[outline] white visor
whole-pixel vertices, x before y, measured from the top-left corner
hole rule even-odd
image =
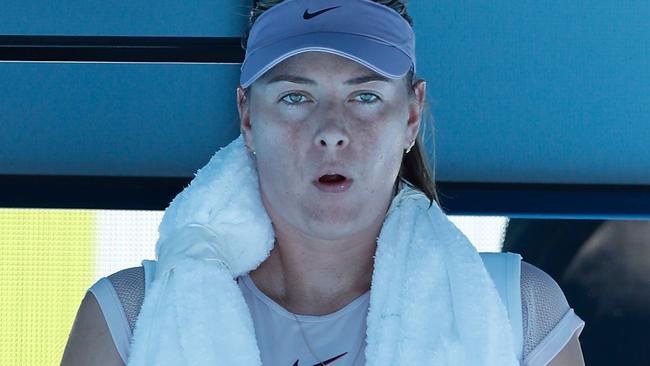
[[[240,85],[246,89],[256,80],[276,65],[291,56],[308,51],[322,51],[348,58],[388,78],[397,79],[402,77],[412,68],[415,72],[415,37],[412,29],[406,20],[393,9],[370,0],[287,0],[269,9],[256,20],[249,35],[245,59],[241,67]]]

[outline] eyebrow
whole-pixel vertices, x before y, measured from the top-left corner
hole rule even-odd
[[[273,83],[279,82],[286,81],[299,84],[316,85],[317,83],[313,80],[299,76],[287,74],[281,74],[275,76],[266,82],[267,85]],[[377,74],[370,74],[351,79],[344,82],[345,85],[356,85],[372,81],[377,81],[390,82],[390,79],[381,75]]]

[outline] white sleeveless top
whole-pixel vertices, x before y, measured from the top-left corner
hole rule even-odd
[[[370,292],[365,293],[334,313],[320,316],[295,315],[286,310],[267,296],[256,287],[250,277],[246,275],[239,278],[238,282],[252,316],[263,365],[293,366],[321,364],[343,366],[365,366],[364,352],[365,348],[366,315],[368,310]]]
[[[370,292],[365,293],[334,313],[318,316],[292,314],[274,301],[257,288],[249,276],[238,277],[238,283],[251,313],[263,365],[282,366],[318,365],[322,362],[327,365],[346,366],[363,366],[365,362],[365,339],[366,321]],[[480,253],[486,267],[507,310],[521,365],[546,365],[566,344],[575,333],[580,333],[585,323],[569,308],[559,287],[550,277],[534,266],[528,265],[540,272],[536,274],[529,269],[522,273],[521,258],[517,253]],[[126,363],[133,328],[141,302],[124,300],[124,285],[114,286],[109,278],[102,278],[90,288],[99,303],[118,351],[122,359]],[[554,313],[541,316],[530,305],[535,303],[534,294],[549,294],[545,289],[532,289],[532,299],[524,297],[524,288],[530,285],[536,288],[555,285],[562,299],[557,299]],[[155,272],[155,261],[144,260],[144,294]],[[544,281],[527,285],[521,281],[536,276]],[[548,301],[538,307],[549,312]],[[532,329],[530,323],[541,325]],[[138,287],[131,282],[128,286]]]

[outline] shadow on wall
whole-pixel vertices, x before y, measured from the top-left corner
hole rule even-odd
[[[539,220],[512,219],[507,226],[503,250],[521,254],[524,260],[544,270],[557,281],[563,290],[569,303],[586,324],[580,338],[586,364],[591,366],[612,365],[647,366],[650,362],[647,350],[650,340],[650,221]]]

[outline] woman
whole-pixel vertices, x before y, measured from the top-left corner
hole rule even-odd
[[[145,261],[146,293],[131,340],[120,337],[103,290],[109,281],[95,284],[82,303],[64,355],[64,365],[119,364],[128,357],[128,365],[166,364],[281,365],[395,365],[418,364],[480,365],[583,365],[578,339],[582,324],[569,308],[556,285],[541,273],[508,254],[481,257],[440,211],[419,138],[426,88],[424,80],[413,81],[416,67],[414,36],[405,6],[398,1],[342,0],[288,0],[284,1],[258,1],[253,11],[237,99],[242,136],[216,154],[165,212],[156,249],[158,261]],[[539,327],[534,320],[546,308],[549,297],[557,303]],[[537,281],[548,285],[526,292]],[[515,274],[517,286],[506,286]],[[506,273],[504,281],[494,273]]]

